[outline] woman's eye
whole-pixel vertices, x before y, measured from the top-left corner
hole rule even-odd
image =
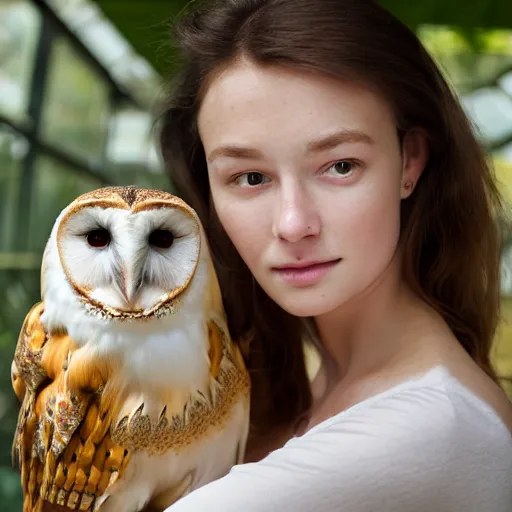
[[[259,172],[249,172],[238,176],[235,181],[239,186],[246,187],[253,187],[264,184],[270,180],[266,176]]]
[[[331,172],[336,175],[340,176],[345,177],[349,176],[354,170],[355,165],[353,162],[344,160],[333,163],[327,170],[327,172]]]
[[[87,241],[90,246],[96,248],[103,248],[109,245],[111,239],[109,231],[105,229],[95,229],[91,231],[87,234]]]

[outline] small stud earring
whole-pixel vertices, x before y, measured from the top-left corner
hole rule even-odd
[[[411,181],[407,181],[409,182],[406,182],[404,186],[407,191],[413,190],[412,189],[414,185],[415,184]]]

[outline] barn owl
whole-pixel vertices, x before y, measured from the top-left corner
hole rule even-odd
[[[239,346],[230,339],[218,283],[201,224],[195,212],[179,198],[164,192],[128,187],[107,187],[80,196],[59,214],[44,251],[41,273],[42,300],[27,313],[19,338],[12,367],[13,388],[22,402],[13,447],[13,458],[20,468],[24,499],[24,512],[62,510],[59,506],[81,511],[136,512],[148,507],[161,511],[188,492],[226,474],[244,455],[249,423],[249,378]]]

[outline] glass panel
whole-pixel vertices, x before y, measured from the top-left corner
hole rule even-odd
[[[149,152],[148,159],[149,168],[152,172],[159,173],[165,173],[165,167],[163,159],[157,145],[157,141],[153,138],[150,142]]]
[[[107,134],[109,110],[109,86],[83,61],[81,57],[65,38],[61,37],[55,41],[52,51],[49,69],[48,83],[42,115],[41,134],[46,141],[60,146],[90,161],[96,161],[101,160]]]
[[[66,9],[65,13],[70,20],[73,19],[72,24],[74,31],[95,57],[109,70],[113,63],[126,56],[131,53],[131,47],[129,43],[119,31],[115,27],[111,21],[103,15],[98,6],[92,3],[81,2],[80,7]],[[87,17],[83,16],[81,20],[75,17],[75,11],[83,12],[88,11]]]
[[[163,170],[163,165],[155,147],[154,141],[153,118],[149,113],[128,105],[122,105],[111,118],[110,131],[106,154],[107,158],[107,171],[109,179],[117,184],[124,185],[131,184],[151,188],[169,190],[170,182]]]
[[[40,31],[41,21],[40,14],[31,2],[19,0],[2,0],[0,7],[0,89],[2,93],[0,97],[0,112],[17,120],[22,120],[26,115],[29,99],[31,79],[37,43]]]
[[[14,237],[17,230],[16,223],[22,160],[28,150],[28,143],[23,137],[4,125],[0,125],[0,253],[13,249]]]
[[[463,98],[463,103],[469,115],[474,121],[481,131],[481,135],[484,141],[490,142],[502,139],[508,136],[512,136],[512,98],[500,89],[495,88],[483,88],[479,89],[473,94]]]
[[[107,161],[118,167],[126,164],[131,165],[135,164],[144,165],[148,162],[149,154],[149,137],[152,126],[152,119],[149,113],[129,106],[122,106],[111,116],[110,135],[107,147]]]
[[[95,179],[62,165],[47,157],[41,157],[37,160],[30,214],[29,239],[28,244],[31,251],[43,251],[53,225],[60,211],[80,195],[91,190],[101,187],[102,183]]]
[[[144,58],[132,53],[114,62],[110,67],[111,72],[115,79],[130,91],[141,104],[147,105],[151,105],[160,100],[159,94],[162,85],[161,78]]]
[[[510,96],[512,96],[512,71],[509,71],[509,72],[502,76],[498,81],[499,86]]]
[[[57,14],[72,31],[76,31],[76,27],[96,17],[99,11],[99,7],[95,3],[84,0],[46,0],[47,2]]]
[[[512,164],[512,139],[511,142],[503,147],[500,152],[501,157],[510,163]]]
[[[47,0],[52,7],[60,17],[84,44],[98,61],[102,63],[118,83],[127,90],[142,104],[152,105],[161,86],[161,77],[144,58],[137,54],[130,43],[95,3],[87,0]],[[123,6],[119,3],[119,7],[113,5],[109,5],[109,12],[116,18],[115,13],[119,10],[119,14],[123,10]],[[132,4],[129,9],[140,9]],[[149,27],[147,37],[152,37]],[[172,4],[169,8],[173,11]]]

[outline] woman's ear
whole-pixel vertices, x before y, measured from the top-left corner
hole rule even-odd
[[[412,193],[423,171],[427,164],[429,154],[428,135],[424,130],[417,128],[411,130],[405,135],[402,146],[402,160],[403,164],[400,197],[404,199],[408,198]]]

